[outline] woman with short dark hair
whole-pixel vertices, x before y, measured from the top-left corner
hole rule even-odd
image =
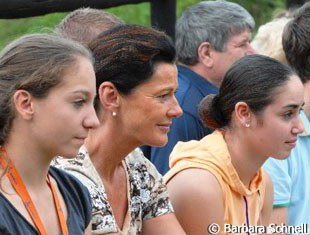
[[[73,161],[57,158],[55,164],[59,167],[63,168],[75,175],[87,186],[91,194],[93,202],[93,232],[100,234],[112,233],[121,234],[184,234],[182,229],[174,215],[167,191],[161,176],[156,169],[143,155],[138,147],[142,145],[162,146],[166,144],[168,139],[167,134],[173,119],[181,115],[182,111],[174,95],[178,85],[175,58],[175,51],[172,40],[164,33],[148,27],[122,24],[100,34],[89,46],[94,55],[98,94],[95,100],[95,106],[101,123],[100,127],[91,131],[77,158]]]

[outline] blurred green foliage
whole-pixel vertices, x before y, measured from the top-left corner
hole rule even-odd
[[[68,13],[55,13],[37,17],[8,20],[0,20],[0,49],[2,47],[15,38],[24,34],[29,33],[41,32],[48,28],[51,29]],[[255,18],[257,27],[262,24],[270,20],[273,16],[275,14],[285,8],[285,0],[231,0],[246,8],[253,16]],[[107,9],[106,10],[122,18],[125,22],[146,25],[150,25],[150,3],[140,3],[142,4],[128,5]],[[185,8],[193,4],[200,2],[199,0],[177,0],[177,15],[179,16]]]

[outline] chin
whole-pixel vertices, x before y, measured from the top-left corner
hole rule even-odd
[[[168,140],[167,138],[165,139],[158,139],[160,140],[149,142],[151,143],[146,145],[148,145],[156,147],[163,147],[167,144]]]
[[[63,151],[63,154],[59,156],[62,156],[60,157],[71,159],[76,157],[78,153],[79,149],[74,148],[74,149],[69,150],[67,151]]]
[[[278,160],[284,160],[288,158],[290,154],[290,152],[288,153],[286,153],[274,155],[272,157]]]

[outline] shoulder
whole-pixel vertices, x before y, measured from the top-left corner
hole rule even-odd
[[[178,68],[178,89],[176,93],[176,97],[181,107],[186,110],[189,109],[190,111],[195,109],[190,107],[191,104],[199,102],[203,97],[203,96],[196,86],[192,83],[193,72],[186,68],[181,67],[183,68],[182,69]]]
[[[208,207],[203,209],[208,211],[214,205],[218,206],[223,207],[223,193],[221,185],[216,176],[212,173],[207,170],[203,169],[194,168],[190,168],[182,171],[175,175],[167,184],[168,191],[173,205],[174,207],[176,203],[180,205],[189,205],[193,206],[196,205],[197,209],[205,206]],[[209,203],[205,203],[206,200]]]
[[[67,202],[74,203],[78,206],[85,211],[89,211],[91,207],[91,201],[89,192],[87,188],[74,176],[60,169],[54,168],[56,167],[51,166],[50,169],[50,173],[57,183],[58,186],[64,197]]]
[[[138,148],[137,148],[129,154],[125,159],[126,164],[128,172],[129,173],[141,174],[143,175],[147,174],[151,176],[152,178],[156,179],[161,178],[161,176],[158,172],[156,168],[153,164],[152,162],[151,162],[144,156],[142,151]]]
[[[68,208],[70,208],[68,211],[69,215],[68,216],[68,225],[71,232],[84,231],[88,225],[90,221],[91,217],[91,199],[88,190],[77,178],[70,174],[60,169],[56,168],[52,166],[50,168],[50,173],[53,178],[57,183],[59,189],[65,201]]]
[[[60,169],[68,170],[73,169],[82,169],[86,167],[91,163],[87,149],[86,150],[85,146],[82,146],[79,151],[76,157],[74,158],[66,158],[59,156],[56,157],[52,160],[51,165],[56,167]]]
[[[74,176],[62,170],[52,166],[50,168],[50,172],[52,176],[56,181],[59,186],[63,192],[66,192],[73,196],[83,198],[87,200],[89,199],[89,194],[87,188]]]
[[[135,185],[135,187],[141,190],[146,190],[154,193],[159,190],[161,191],[166,189],[161,175],[156,168],[143,154],[141,150],[137,148],[132,152],[125,158],[125,163],[127,170],[129,180],[130,184]]]
[[[171,179],[167,185],[169,194],[177,217],[185,231],[191,234],[204,234],[206,231],[206,226],[213,223],[222,224],[224,220],[224,208],[223,191],[217,177],[207,170],[194,168],[190,168],[180,172]]]
[[[91,188],[96,187],[101,185],[101,181],[97,171],[94,166],[89,156],[87,149],[83,146],[82,146],[77,156],[74,158],[67,159],[59,156],[53,159],[51,165],[57,168],[65,171],[71,175],[75,176],[81,182],[90,189]]]
[[[130,155],[126,157],[125,162],[127,169],[128,174],[129,182],[131,186],[130,191],[130,196],[132,201],[139,202],[141,205],[142,212],[142,216],[143,220],[157,217],[162,215],[171,213],[172,209],[170,201],[168,195],[167,189],[164,183],[161,175],[150,161],[144,157],[141,150],[137,149],[130,154]]]
[[[167,183],[168,191],[176,191],[173,193],[181,196],[184,195],[184,196],[189,195],[191,199],[198,197],[203,197],[201,198],[207,197],[211,200],[210,196],[213,198],[218,198],[222,193],[221,185],[218,179],[214,174],[209,171],[205,169],[190,168],[183,170],[178,173]],[[208,187],[204,187],[204,185],[208,185]]]

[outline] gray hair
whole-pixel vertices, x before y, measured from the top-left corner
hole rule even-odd
[[[176,48],[178,56],[178,60],[182,63],[189,65],[195,65],[198,61],[198,57],[197,50],[201,43],[206,41],[210,43],[213,48],[218,51],[224,51],[226,44],[231,36],[241,33],[246,30],[254,31],[253,30],[255,26],[255,21],[248,11],[239,5],[235,3],[223,1],[203,1],[192,6],[184,11],[184,12],[177,22],[176,29]]]
[[[121,19],[111,13],[96,9],[90,8],[79,8],[66,16],[55,28],[55,32],[60,35],[67,38],[80,42],[84,45],[88,45],[93,39],[103,31],[105,31],[113,27],[125,23]]]
[[[88,59],[93,65],[94,61],[91,52],[79,43],[64,38],[46,34],[33,34],[24,36],[12,42],[4,48],[0,54],[0,145],[3,145],[10,131],[13,120],[15,116],[15,109],[12,102],[12,98],[15,92],[20,89],[28,91],[33,97],[40,98],[46,97],[51,89],[59,84],[63,81],[63,76],[66,71],[77,63],[78,59],[82,57]]]

